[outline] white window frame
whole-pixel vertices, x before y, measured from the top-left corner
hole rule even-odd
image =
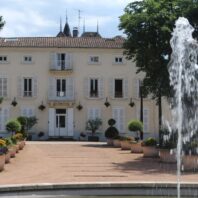
[[[88,107],[88,109],[87,120],[99,118],[101,119],[101,108],[97,107]],[[97,110],[98,112],[98,117],[97,114]],[[92,114],[91,116],[91,112],[92,110]]]
[[[23,58],[22,63],[27,64],[32,64],[33,62],[33,57],[30,55],[24,55]]]
[[[118,106],[114,106],[116,107],[112,107],[112,118],[116,120],[115,128],[116,127],[118,129],[119,133],[125,133],[126,128],[125,125],[125,108]],[[123,119],[121,124],[120,121],[121,123],[121,119],[120,115],[118,116],[119,117],[117,120],[116,116],[117,117],[117,114],[115,117],[114,111],[119,111],[119,114],[120,114],[120,110],[121,111],[123,111]]]
[[[66,97],[67,87],[67,79],[62,77],[63,78],[56,78],[56,84],[55,82],[56,89],[55,87],[56,93],[56,97]],[[58,79],[60,82],[60,92],[58,92],[57,87]],[[63,89],[63,79],[65,82],[65,92]]]
[[[124,98],[124,79],[122,78],[114,78],[114,96],[115,99],[119,99],[120,98],[120,99]],[[115,82],[117,80],[122,80],[122,97],[121,97],[116,97],[115,87],[116,83]]]
[[[114,62],[113,63],[117,65],[123,65],[124,63],[124,57],[122,56],[115,56],[114,58]],[[117,58],[117,62],[116,60]],[[121,61],[120,62],[120,60],[121,60]]]
[[[0,55],[0,59],[3,59],[1,60],[0,61],[1,64],[8,63],[8,56],[6,55]]]
[[[5,107],[0,108],[0,131],[3,132],[7,132],[5,127],[8,120],[9,120],[10,108],[5,106]],[[5,114],[7,113],[7,115]],[[5,112],[6,110],[6,113]]]
[[[33,87],[34,85],[33,84],[34,82],[32,77],[23,77],[23,97],[26,98],[32,98],[33,96]],[[28,90],[26,92],[25,89],[25,80],[27,80],[27,86]],[[29,80],[31,80],[31,90],[29,90]]]
[[[91,78],[93,77],[89,78],[89,98],[99,98],[99,90],[100,92],[99,87],[99,78],[93,78],[95,77]],[[91,82],[92,80],[96,81],[97,79],[97,96],[91,96]],[[95,87],[96,89],[96,84]]]
[[[21,116],[30,117],[37,115],[35,113],[35,107],[31,106],[21,106]],[[32,113],[30,116],[30,111],[32,111]]]
[[[2,82],[0,84],[1,85],[0,90],[0,97],[7,98],[8,96],[8,77],[6,76],[1,76],[0,74],[0,82],[2,79]],[[6,90],[3,89],[6,87]],[[5,83],[4,81],[5,79],[6,81]],[[5,84],[6,83],[6,86]]]
[[[100,61],[100,56],[96,55],[90,55],[89,58],[88,63],[91,64],[97,65],[101,64]]]

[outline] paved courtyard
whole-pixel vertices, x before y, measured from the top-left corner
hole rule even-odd
[[[11,163],[6,165],[4,171],[0,173],[0,185],[15,184],[46,183],[56,183],[79,182],[137,182],[141,181],[146,182],[159,182],[176,181],[176,165],[172,164],[163,164],[158,161],[158,159],[143,158],[141,154],[133,154],[128,151],[123,151],[119,148],[111,148],[102,143],[74,142],[27,142],[26,147],[18,154],[16,158],[11,159]],[[185,173],[182,177],[182,181],[191,182],[198,182],[198,173]]]

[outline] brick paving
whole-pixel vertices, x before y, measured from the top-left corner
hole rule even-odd
[[[176,182],[176,164],[168,164],[160,163],[158,159],[147,158],[143,158],[141,154],[133,154],[129,151],[123,151],[119,148],[111,148],[102,143],[76,142],[27,142],[26,146],[15,158],[11,159],[11,163],[6,165],[4,171],[0,172],[0,185],[15,184],[55,183],[80,182]],[[182,181],[189,182],[198,182],[198,173],[186,173],[182,175]]]

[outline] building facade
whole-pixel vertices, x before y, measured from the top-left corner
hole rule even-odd
[[[20,116],[37,116],[38,122],[32,130],[33,138],[37,140],[39,131],[45,133],[44,139],[51,138],[71,137],[75,139],[79,139],[80,133],[91,133],[86,128],[86,121],[89,119],[101,118],[103,123],[97,133],[100,137],[100,140],[104,140],[104,131],[108,126],[107,121],[111,118],[116,119],[116,125],[121,135],[128,134],[127,123],[132,119],[140,119],[140,105],[139,82],[143,75],[137,75],[135,63],[127,60],[123,55],[123,38],[117,37],[110,39],[103,38],[98,35],[91,36],[90,33],[80,37],[66,36],[60,32],[58,37],[8,38],[0,38],[0,96],[4,98],[3,102],[0,106],[0,135],[6,135],[5,125],[8,120]],[[149,98],[145,98],[143,108],[144,130],[146,135],[158,136],[158,119],[157,108],[155,102]],[[42,104],[46,109],[40,108]],[[13,102],[18,103],[14,107]],[[135,105],[131,105],[131,100]],[[104,104],[109,103],[109,106]]]

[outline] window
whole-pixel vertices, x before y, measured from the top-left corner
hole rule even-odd
[[[90,79],[90,97],[98,97],[99,95],[98,87],[99,83],[98,84],[98,79]]]
[[[56,96],[59,97],[65,97],[66,95],[66,79],[56,79]]]
[[[88,120],[92,119],[93,120],[97,118],[101,118],[101,109],[96,107],[92,107],[94,108],[88,108]]]
[[[58,53],[57,56],[57,64],[59,68],[60,66],[63,71],[65,68],[65,66],[66,54],[62,53]]]
[[[114,60],[116,64],[123,64],[123,57],[115,57],[115,60]]]
[[[89,64],[90,63],[94,63],[95,64],[99,63],[99,56],[90,56]]]
[[[7,122],[9,119],[9,108],[8,108],[2,107],[4,108],[0,108],[0,131],[6,131],[6,130],[5,126]]]
[[[32,95],[33,86],[32,82],[32,78],[24,78],[24,92],[23,96],[26,97],[32,97],[33,93]]]
[[[0,63],[7,63],[7,56],[0,56]]]
[[[23,58],[23,62],[26,63],[32,63],[32,56],[24,56]]]
[[[116,124],[115,125],[119,132],[123,133],[124,131],[125,133],[125,113],[124,108],[120,107],[115,107],[112,109],[112,113],[113,119],[117,120],[116,121]]]
[[[6,77],[0,77],[0,97],[7,97],[7,93],[8,85],[7,84],[8,82]]]
[[[34,107],[22,107],[21,110],[21,116],[27,117],[31,117],[35,116],[35,111]]]
[[[123,79],[115,79],[115,93],[114,97],[117,98],[122,98],[123,96]]]

